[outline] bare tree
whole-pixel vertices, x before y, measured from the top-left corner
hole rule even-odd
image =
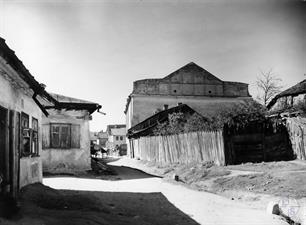
[[[281,91],[282,87],[279,82],[283,81],[275,75],[272,70],[271,68],[270,70],[266,71],[267,72],[260,70],[260,74],[261,73],[259,77],[257,77],[256,83],[257,87],[259,90],[258,100],[265,106],[267,106],[267,105],[272,98]]]

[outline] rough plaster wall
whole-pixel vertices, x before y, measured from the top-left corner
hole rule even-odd
[[[36,157],[30,158],[26,157],[28,158],[21,158],[20,163],[20,188],[29,184],[38,182],[42,182],[42,165],[40,157]]]
[[[29,125],[31,129],[32,123],[32,117],[38,119],[39,131],[41,130],[41,124],[42,112],[30,96],[26,95],[22,90],[14,88],[8,80],[3,77],[0,72],[0,105],[11,110],[14,110],[18,112],[23,112],[29,115]],[[32,163],[37,164],[39,169],[41,166],[40,157],[34,157],[32,158],[28,157],[24,157],[20,159],[20,185],[26,185],[35,182],[41,182],[42,178],[42,174],[41,169],[37,170],[35,166],[31,167]],[[1,63],[0,64],[0,71],[6,71],[6,73],[13,73],[14,71]],[[39,153],[41,152],[41,148],[42,144],[41,140],[41,132],[39,132]],[[23,104],[21,103],[23,99]]]
[[[181,71],[168,77],[161,79],[148,79],[136,81],[134,82],[133,91],[134,94],[140,94],[173,95],[178,96],[182,95],[203,96],[228,96],[226,97],[234,96],[247,97],[249,96],[248,89],[248,85],[243,83],[235,82],[228,82],[219,80],[211,75],[205,71]]]
[[[285,96],[278,99],[275,104],[271,107],[270,111],[279,110],[283,110],[293,105],[297,105],[299,103],[304,101],[305,103],[305,94],[301,94],[293,97],[291,96]]]
[[[187,104],[196,111],[200,113],[204,112],[210,114],[212,114],[219,110],[219,107],[226,105],[231,105],[235,103],[241,102],[245,100],[252,99],[250,98],[225,98],[219,97],[221,98],[215,97],[191,97],[183,96],[185,97],[167,96],[133,96],[133,106],[131,106],[133,109],[133,115],[131,118],[131,126],[133,126],[153,115],[157,108],[163,109],[164,104],[168,104],[169,108],[176,106],[179,103]]]
[[[42,150],[41,154],[44,172],[51,172],[72,173],[78,171],[83,171],[91,169],[90,154],[90,142],[89,121],[84,119],[78,119],[75,117],[83,117],[88,113],[85,111],[76,111],[72,110],[66,111],[64,110],[60,111],[54,110],[50,110],[50,115],[49,118],[43,117],[43,124],[56,123],[63,123],[80,124],[80,149],[53,149],[51,148]]]

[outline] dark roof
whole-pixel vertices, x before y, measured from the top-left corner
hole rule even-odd
[[[4,39],[0,37],[0,54],[8,63],[14,70],[16,70],[21,79],[23,79],[35,93],[39,95],[43,98],[47,99],[47,100],[55,103],[57,101],[45,91],[45,86],[40,84],[31,74],[28,69],[24,66],[22,62],[16,55],[14,51],[9,48]]]
[[[289,88],[275,96],[269,103],[267,106],[268,110],[269,109],[276,103],[279,98],[287,96],[296,96],[300,94],[306,93],[306,79]]]
[[[28,69],[24,66],[22,62],[16,55],[14,51],[9,48],[4,39],[0,37],[0,56],[4,58],[13,69],[17,72],[21,79],[25,81],[34,92],[33,99],[47,117],[48,114],[45,109],[52,108],[61,109],[65,108],[66,109],[88,110],[91,114],[96,110],[101,108],[100,104],[90,102],[82,101],[84,100],[75,99],[60,95],[48,93],[45,89],[45,85],[39,83],[31,74]],[[51,104],[47,106],[43,106],[36,98],[37,95],[51,103]],[[69,99],[65,102],[62,97]]]
[[[55,100],[56,98],[57,103],[53,105],[45,105],[44,107],[47,109],[57,109],[76,110],[86,110],[91,114],[95,111],[101,109],[102,106],[97,103],[87,101],[79,99],[66,96],[52,93],[49,94],[52,96]]]
[[[187,114],[187,113],[191,114],[198,113],[186,104],[181,104],[179,105],[159,112],[139,123],[129,129],[127,135],[128,138],[133,138],[143,136],[153,135],[153,131],[158,124],[169,120],[168,119],[169,114],[181,112]]]
[[[205,75],[210,77],[209,78],[212,80],[215,80],[221,82],[223,81],[221,80],[206,70],[195,63],[193,62],[191,62],[187,64],[175,71],[166,76],[167,77],[162,78],[162,80],[167,79],[168,79],[174,76],[182,71],[186,71],[195,72],[199,71],[200,72],[205,72]]]

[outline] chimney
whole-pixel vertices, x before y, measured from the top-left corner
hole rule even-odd
[[[179,101],[177,105],[178,106],[182,105],[181,101],[180,103]]]
[[[163,109],[166,110],[168,109],[168,105],[166,104],[165,103]]]

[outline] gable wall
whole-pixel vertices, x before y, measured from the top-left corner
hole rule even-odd
[[[225,82],[214,79],[207,79],[212,77],[206,77],[201,74],[180,73],[175,76],[169,78],[161,79],[150,79],[135,81],[133,89],[133,94],[161,95],[168,95],[179,96],[183,95],[190,96],[202,96],[235,97],[233,96],[242,97],[249,97],[248,89],[248,85],[243,83],[235,82]]]
[[[47,142],[50,143],[50,123],[59,123],[79,125],[80,127],[80,148],[60,149],[55,149],[50,147],[42,149],[41,154],[44,172],[59,173],[73,173],[73,172],[89,170],[90,168],[90,140],[89,121],[88,112],[84,110],[83,111],[75,110],[47,110],[50,114],[49,117],[43,117],[42,123],[46,130],[42,132],[45,134],[44,139],[48,139]]]

